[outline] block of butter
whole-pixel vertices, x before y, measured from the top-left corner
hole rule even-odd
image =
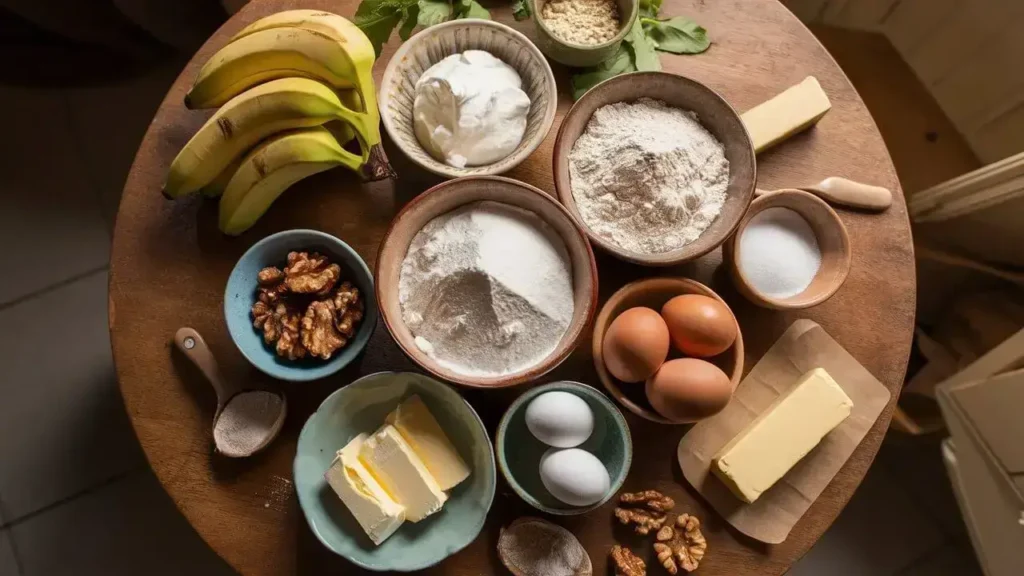
[[[742,120],[752,140],[756,152],[761,152],[818,122],[831,109],[831,103],[815,77],[809,76],[803,81],[741,115]]]
[[[394,426],[423,462],[442,490],[449,490],[463,481],[470,475],[470,470],[436,420],[418,395],[414,395],[403,402],[387,416],[386,422]]]
[[[405,508],[394,501],[357,457],[368,434],[360,434],[340,450],[325,475],[326,480],[373,542],[378,545],[384,541],[400,527],[405,519]]]
[[[405,507],[407,520],[417,522],[441,509],[447,497],[424,463],[394,426],[387,424],[363,442],[359,455],[362,462],[379,479],[382,486],[394,500]]]
[[[717,453],[712,462],[712,471],[742,500],[751,504],[780,479],[831,431],[850,415],[854,403],[824,369],[817,368],[805,374],[792,389],[778,398],[761,414]]]

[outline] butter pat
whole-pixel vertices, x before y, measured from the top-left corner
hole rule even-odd
[[[780,479],[830,432],[851,414],[853,403],[841,388],[824,369],[818,368],[805,374],[792,390],[781,396],[731,441],[718,452],[712,463],[712,471],[741,499],[751,504]]]
[[[423,462],[394,426],[386,425],[362,443],[359,456],[364,465],[371,470],[391,497],[405,507],[407,520],[417,522],[441,509],[447,497]]]
[[[756,152],[760,152],[808,128],[818,122],[831,108],[830,101],[815,77],[809,76],[800,83],[788,89],[771,99],[742,114],[741,118],[752,140]]]
[[[360,434],[340,451],[325,475],[326,480],[373,542],[378,545],[384,541],[400,527],[405,519],[405,508],[394,501],[359,459],[359,453],[368,434]]]
[[[470,475],[470,470],[419,396],[414,395],[406,400],[387,416],[386,422],[394,426],[423,462],[442,490],[449,490],[463,481]]]

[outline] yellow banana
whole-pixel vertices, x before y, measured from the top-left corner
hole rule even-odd
[[[248,90],[227,103],[206,122],[172,161],[163,194],[173,198],[193,193],[210,183],[234,160],[267,136],[286,130],[320,125],[335,119],[348,119],[356,131],[365,133],[365,127],[360,126],[354,112],[343,106],[337,95],[326,86],[315,81],[302,78],[287,78],[273,81]]]
[[[340,165],[357,171],[362,161],[360,157],[343,149],[330,132],[321,126],[287,132],[273,137],[258,146],[244,158],[228,184],[220,201],[219,210],[219,227],[225,234],[238,235],[251,227],[287,188],[304,178]]]
[[[207,197],[218,197],[222,195],[231,179],[240,166],[243,157],[251,150],[247,150],[225,168],[208,184],[201,189],[201,193]],[[344,146],[355,138],[354,128],[346,122],[330,122],[325,125],[340,145]],[[342,103],[351,108],[358,104],[359,100],[358,94],[353,90],[345,90],[337,92]]]

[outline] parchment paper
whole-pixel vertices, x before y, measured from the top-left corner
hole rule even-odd
[[[686,480],[737,530],[757,540],[772,544],[783,542],[799,519],[835,476],[873,425],[890,398],[890,392],[855,359],[818,325],[811,320],[797,320],[778,340],[738,386],[733,399],[722,412],[695,425],[682,439],[678,448],[679,463]],[[797,383],[800,376],[817,367],[825,368],[855,404],[851,415],[771,488],[751,505],[741,501],[710,471],[711,461],[718,451],[779,396]]]

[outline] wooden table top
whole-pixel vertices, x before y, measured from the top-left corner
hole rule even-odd
[[[401,179],[361,187],[345,170],[332,170],[299,183],[282,196],[252,230],[235,239],[218,232],[216,203],[196,198],[168,202],[159,193],[171,160],[209,114],[185,110],[182,99],[201,65],[238,29],[260,17],[288,8],[312,7],[352,16],[359,0],[262,0],[251,3],[224,25],[195,55],[168,93],[145,136],[125,186],[113,244],[109,317],[116,366],[126,407],[150,463],[166,490],[205,541],[243,575],[364,573],[321,547],[306,525],[290,482],[297,435],[305,419],[330,392],[362,375],[381,370],[414,370],[380,324],[363,356],[341,374],[314,383],[286,385],[290,411],[282,435],[265,453],[247,461],[232,461],[213,455],[210,429],[215,403],[212,389],[170,345],[175,329],[189,324],[205,336],[228,378],[262,382],[270,380],[247,363],[229,339],[222,312],[223,289],[233,264],[251,244],[270,233],[291,228],[316,228],[343,238],[373,267],[382,233],[404,202],[430,185],[431,179],[416,173],[394,147],[386,148]],[[711,285],[732,305],[743,329],[748,370],[795,318],[810,318],[821,325],[893,392],[892,402],[851,459],[781,546],[761,545],[735,532],[685,484],[675,459],[676,447],[687,427],[652,424],[626,413],[635,443],[633,466],[624,489],[659,488],[680,502],[676,510],[694,512],[703,522],[710,549],[699,570],[704,575],[782,574],[801,557],[831,524],[856,489],[878,450],[904,377],[911,342],[915,305],[915,270],[909,223],[902,194],[896,193],[893,207],[881,216],[839,211],[851,235],[854,265],[846,283],[830,301],[806,311],[783,313],[756,308],[740,297],[725,274],[720,249],[694,263],[667,270],[644,269],[598,254],[602,301],[625,282],[654,274],[684,275]],[[715,44],[703,56],[660,55],[665,70],[695,78],[721,93],[737,110],[747,110],[810,75],[817,77],[834,105],[817,127],[759,157],[759,187],[768,189],[814,183],[832,175],[900,189],[885,145],[867,109],[837,64],[804,26],[778,2],[761,0],[665,0],[661,15],[687,15],[707,28]],[[504,573],[494,550],[500,526],[533,511],[500,481],[486,529],[469,547],[425,573],[470,576]],[[594,561],[596,574],[606,574],[607,552],[615,540],[640,545],[613,522],[610,504],[588,515],[557,520],[580,538]],[[570,106],[567,69],[554,65],[562,94],[555,125],[539,149],[509,175],[553,194],[551,151],[560,120]],[[521,390],[464,392],[493,432],[503,410]],[[599,386],[586,344],[545,380],[571,379]],[[492,9],[492,15],[531,36],[531,23],[514,23],[508,5]],[[375,66],[377,81],[398,43],[393,40]]]

